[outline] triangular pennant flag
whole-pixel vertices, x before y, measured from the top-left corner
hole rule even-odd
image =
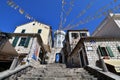
[[[13,3],[13,1],[7,1],[7,2],[10,7]]]
[[[20,7],[18,5],[14,7],[14,9],[18,9]]]
[[[15,6],[15,5],[14,3],[9,6],[13,7]]]
[[[31,16],[28,14],[27,14],[24,16],[28,19],[31,19]]]
[[[20,8],[19,11],[20,14],[24,14],[24,10]]]

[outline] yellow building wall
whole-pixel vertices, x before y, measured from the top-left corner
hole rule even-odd
[[[22,30],[25,29],[25,33],[37,33],[40,28],[42,30],[40,34],[44,44],[47,45],[48,43],[48,37],[50,33],[50,26],[43,24],[42,24],[38,22],[32,21],[34,22],[30,22],[30,23],[18,26],[16,28],[14,32],[15,33],[21,33]]]

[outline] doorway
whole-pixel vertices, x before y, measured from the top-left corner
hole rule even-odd
[[[56,53],[55,60],[56,63],[62,63],[62,57],[61,53]]]
[[[81,50],[79,54],[80,58],[79,56],[80,60],[80,67],[83,67],[87,65],[88,63],[87,55]]]

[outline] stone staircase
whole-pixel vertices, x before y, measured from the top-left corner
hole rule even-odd
[[[54,63],[50,63],[52,64],[42,65],[42,66],[38,68],[34,68],[30,71],[25,74],[24,74],[16,79],[20,80],[96,80],[98,79],[88,73],[84,68],[66,68],[65,64]]]

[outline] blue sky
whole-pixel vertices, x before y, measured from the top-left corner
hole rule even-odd
[[[117,11],[113,8],[117,6],[119,6],[120,8],[120,1],[118,0],[64,0],[65,2],[65,4],[63,8],[64,10],[62,18],[63,17],[62,23],[63,22],[65,23],[62,26],[62,28],[66,27],[69,24],[73,25],[78,23],[82,20],[84,23],[87,19],[89,21],[86,23],[81,24],[72,28],[73,29],[87,29],[92,33],[95,29],[101,22],[105,17],[105,15],[103,15],[103,12],[107,12],[108,9],[114,9],[113,12],[120,12],[118,9]],[[51,26],[53,30],[54,31],[58,29],[61,19],[60,17],[62,9],[62,0],[13,0],[16,4],[20,6],[20,8],[24,9],[24,11],[28,13],[34,18],[38,21],[40,22]],[[28,20],[25,16],[24,14],[20,14],[17,8],[17,10],[16,10],[8,5],[7,2],[7,0],[0,0],[0,30],[4,32],[14,32],[15,28],[20,25],[23,24],[30,22],[32,20]],[[97,16],[98,17],[92,20],[86,18],[88,18],[88,17],[92,18],[93,16]],[[70,13],[67,16],[66,13],[70,11],[68,10],[71,9]],[[83,14],[77,18],[76,16],[79,14]],[[70,5],[70,2],[73,1],[72,5]],[[102,15],[99,19],[98,15]],[[88,9],[87,5],[88,7],[90,3],[90,7]],[[81,13],[84,12],[84,14]],[[71,21],[73,20],[74,22]],[[103,11],[100,11],[101,10]]]

